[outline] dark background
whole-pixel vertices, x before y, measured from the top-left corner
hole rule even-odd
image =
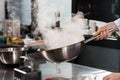
[[[96,68],[98,68],[114,72],[120,72],[120,48],[119,44],[120,46],[120,41],[116,40],[117,41],[109,40],[103,40],[99,41],[92,41],[89,43],[85,44],[82,48],[79,56],[74,60],[72,61],[77,64],[84,65]],[[72,12],[74,13],[78,13],[76,12],[81,11],[85,14],[85,18],[96,20],[98,20],[108,22],[112,21],[120,17],[120,0],[72,0]]]
[[[103,21],[108,22],[112,21],[118,18],[119,18],[120,14],[120,1],[118,0],[72,0],[72,11],[73,13],[77,13],[79,11],[83,11],[85,15],[86,18],[91,19]]]

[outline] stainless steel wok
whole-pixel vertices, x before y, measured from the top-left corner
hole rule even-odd
[[[79,43],[71,44],[71,45],[60,48],[50,50],[46,50],[40,51],[40,52],[46,60],[50,61],[51,62],[59,63],[64,61],[68,61],[73,59],[77,57],[79,55],[81,46],[81,42],[77,42]]]
[[[70,45],[63,47],[50,50],[44,50],[40,51],[40,52],[46,60],[50,61],[51,62],[59,63],[65,61],[69,61],[77,57],[80,53],[81,48],[83,45],[84,44],[91,41],[100,36],[101,35],[99,35],[94,37],[90,36],[92,37],[84,41],[79,41],[81,42],[74,43]],[[116,30],[114,29],[110,29],[110,32],[114,32]]]

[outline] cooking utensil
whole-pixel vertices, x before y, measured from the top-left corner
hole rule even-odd
[[[81,42],[74,43],[70,45],[63,47],[50,50],[41,50],[40,52],[46,60],[50,61],[51,62],[59,63],[65,61],[69,61],[75,58],[80,54],[81,46],[91,41],[100,36],[99,34],[98,36],[94,37],[92,37],[84,41],[79,41]],[[114,29],[110,29],[110,32],[114,32],[116,30]]]
[[[59,63],[64,61],[68,61],[73,59],[77,57],[80,51],[81,43],[82,42],[80,42],[67,46],[60,48],[49,50],[43,50],[39,52],[43,55],[43,57],[49,61]]]
[[[100,37],[100,35],[96,36],[94,36],[84,41],[84,43],[87,43],[97,38],[98,37]],[[116,31],[116,28],[112,28],[108,30],[110,31],[109,32],[113,33],[114,32]],[[116,32],[117,37],[119,37],[119,34],[118,36]]]
[[[13,46],[15,47],[11,46],[13,47],[5,47],[7,48],[3,47],[5,48],[0,48],[0,61],[5,64],[15,64],[19,63],[20,59],[20,57],[22,54],[22,52],[26,50],[24,47],[19,47]]]

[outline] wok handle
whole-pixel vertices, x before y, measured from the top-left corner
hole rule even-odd
[[[98,37],[100,37],[100,35],[96,35],[98,36],[94,36],[84,41],[84,43],[87,43],[97,38]],[[112,28],[108,30],[110,31],[109,32],[113,33],[114,31],[115,33],[116,29]],[[117,34],[117,33],[116,32],[116,34]]]
[[[97,35],[99,36],[92,37],[84,41],[84,43],[87,43],[95,39],[101,35]]]

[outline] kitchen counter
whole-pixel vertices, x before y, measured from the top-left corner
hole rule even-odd
[[[72,78],[72,80],[76,79],[76,80],[80,79],[80,76],[84,74],[84,75],[88,75],[89,73],[89,76],[92,76],[90,77],[95,76],[96,78],[96,80],[102,80],[101,78],[106,75],[110,74],[111,72],[99,69],[94,68],[81,65],[73,64],[74,63],[65,62],[61,63],[58,67],[58,64],[56,68],[56,64],[53,64],[53,63],[42,60],[38,62],[40,63],[39,64],[36,68],[36,69],[41,71],[42,79],[43,80],[53,77],[63,77],[68,79],[69,77],[69,79]],[[0,80],[14,80],[14,72],[13,68],[4,67],[1,63],[0,68]]]
[[[94,41],[89,42],[82,47],[80,54],[77,59],[73,60],[73,64],[74,63],[81,65],[84,65],[92,67],[106,70],[114,72],[120,72],[120,45],[119,47],[120,43],[120,39],[116,40],[109,39],[105,39],[103,40],[98,41],[92,40]],[[90,37],[88,36],[86,36],[86,39]]]

